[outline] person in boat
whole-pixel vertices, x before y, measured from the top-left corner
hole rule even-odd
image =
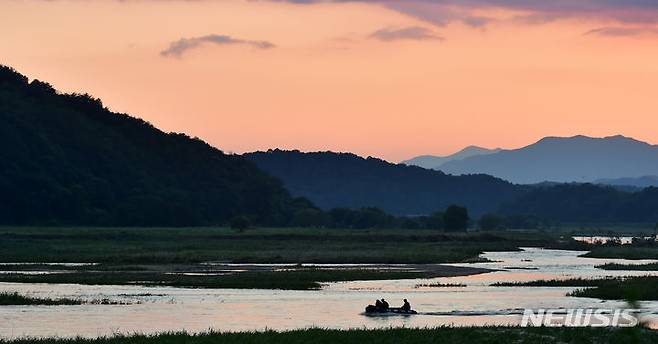
[[[386,300],[382,298],[381,301],[382,308],[383,310],[387,310],[389,309],[389,305],[387,301]]]
[[[378,299],[377,299],[375,304],[375,308],[379,311],[379,310],[383,310],[383,306],[382,302]]]
[[[404,303],[402,307],[401,308],[403,311],[408,312],[412,309],[411,308],[410,304],[407,299],[403,299]]]

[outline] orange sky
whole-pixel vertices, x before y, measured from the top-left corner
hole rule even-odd
[[[654,143],[658,125],[658,32],[653,21],[616,9],[611,15],[563,14],[549,20],[527,20],[538,13],[531,9],[498,5],[430,8],[428,13],[447,19],[445,23],[415,15],[412,9],[377,4],[360,2],[308,4],[296,4],[283,1],[75,0],[27,0],[3,2],[0,14],[0,61],[31,77],[48,81],[64,92],[87,92],[102,99],[110,109],[144,118],[162,129],[198,136],[228,153],[272,148],[349,151],[396,161],[422,154],[446,154],[470,144],[492,147],[513,148],[529,144],[544,136],[592,135],[599,136],[622,134]],[[183,37],[183,48],[166,56],[160,54]],[[467,25],[465,18],[487,18],[486,25]]]

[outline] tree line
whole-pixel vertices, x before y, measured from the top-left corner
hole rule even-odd
[[[429,215],[417,216],[396,216],[389,214],[378,208],[372,207],[366,207],[358,209],[340,208],[335,208],[325,211],[313,206],[309,200],[308,206],[300,209],[293,214],[288,225],[292,227],[305,227],[347,229],[384,229],[388,228],[409,229],[427,229],[442,230],[449,232],[466,231],[471,221],[467,208],[453,204],[444,210],[434,212]],[[233,218],[230,223],[232,228],[241,230],[246,229],[255,224],[247,215],[241,215]]]

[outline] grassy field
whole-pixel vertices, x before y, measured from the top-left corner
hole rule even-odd
[[[658,259],[658,247],[599,247],[571,240],[569,234],[563,232],[519,231],[457,233],[445,233],[440,231],[392,229],[388,230],[312,229],[291,228],[287,229],[253,229],[241,232],[225,228],[204,227],[182,228],[100,228],[78,227],[0,227],[0,262],[88,262],[120,265],[143,264],[186,264],[213,261],[255,263],[408,263],[416,264],[433,263],[451,263],[477,261],[477,256],[483,251],[508,251],[523,247],[541,247],[561,249],[592,250],[586,257],[603,258]]]
[[[555,280],[541,280],[526,282],[505,282],[492,284],[492,286],[505,287],[586,287],[568,294],[568,296],[597,298],[608,300],[631,300],[635,301],[644,300],[658,300],[658,276],[642,276],[640,277],[612,278],[598,279],[585,279],[579,278],[575,279]]]
[[[321,282],[442,277],[478,273],[461,271],[448,274],[444,271],[403,271],[343,270],[294,269],[297,271],[251,271],[226,274],[222,272],[212,274],[201,264],[205,262],[243,263],[289,263],[433,264],[439,263],[476,262],[483,251],[506,251],[517,250],[521,247],[545,247],[567,249],[588,249],[589,245],[571,240],[569,234],[526,231],[452,233],[427,230],[403,230],[277,229],[253,229],[241,232],[225,228],[126,228],[48,227],[0,227],[0,263],[31,262],[37,265],[0,265],[0,270],[11,271],[30,270],[41,271],[58,270],[62,273],[29,275],[16,273],[0,274],[1,282],[105,284],[131,284],[213,288],[253,288],[305,290],[319,288]],[[86,266],[45,265],[45,263],[98,263]]]
[[[637,271],[658,271],[658,263],[638,264],[621,264],[610,263],[596,266],[596,268],[607,270],[616,270]]]
[[[397,329],[375,330],[334,330],[312,329],[281,332],[209,333],[195,335],[183,333],[172,333],[149,336],[139,335],[94,339],[29,339],[10,341],[0,341],[4,344],[116,344],[120,343],[133,344],[204,344],[217,343],[232,344],[269,343],[273,344],[330,343],[358,344],[367,343],[388,344],[413,343],[488,343],[546,344],[551,343],[595,344],[622,343],[635,344],[654,343],[658,342],[658,332],[641,328],[520,328],[491,327],[463,328],[442,327],[434,329]]]
[[[333,230],[311,229],[254,229],[241,233],[224,228],[27,228],[1,227],[0,232],[0,262],[88,262],[122,264],[176,264],[215,261],[253,263],[445,263],[461,262],[475,259],[483,251],[495,251],[514,250],[521,246],[542,246],[557,243],[556,237],[545,233],[446,233],[424,230]]]
[[[0,262],[26,262],[41,263],[36,265],[0,265],[0,270],[12,271],[29,270],[43,271],[58,270],[63,273],[29,275],[16,273],[0,274],[1,282],[105,284],[132,284],[214,288],[316,289],[324,282],[365,280],[443,277],[476,273],[463,268],[459,272],[433,271],[396,271],[295,269],[298,271],[251,271],[232,274],[208,275],[208,269],[201,267],[203,262],[262,263],[366,263],[375,264],[398,263],[417,264],[479,261],[478,255],[484,251],[498,251],[517,250],[519,246],[541,246],[547,243],[557,243],[557,238],[546,234],[530,233],[446,233],[422,230],[342,230],[302,229],[256,229],[240,232],[224,228],[27,228],[1,227],[0,232]],[[68,263],[99,263],[87,266],[46,265],[43,263]]]

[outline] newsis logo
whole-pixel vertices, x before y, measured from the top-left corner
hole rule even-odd
[[[549,327],[634,327],[640,323],[636,315],[640,311],[635,309],[539,309],[535,311],[527,308],[524,312],[521,324],[522,327],[538,327],[542,326]]]

